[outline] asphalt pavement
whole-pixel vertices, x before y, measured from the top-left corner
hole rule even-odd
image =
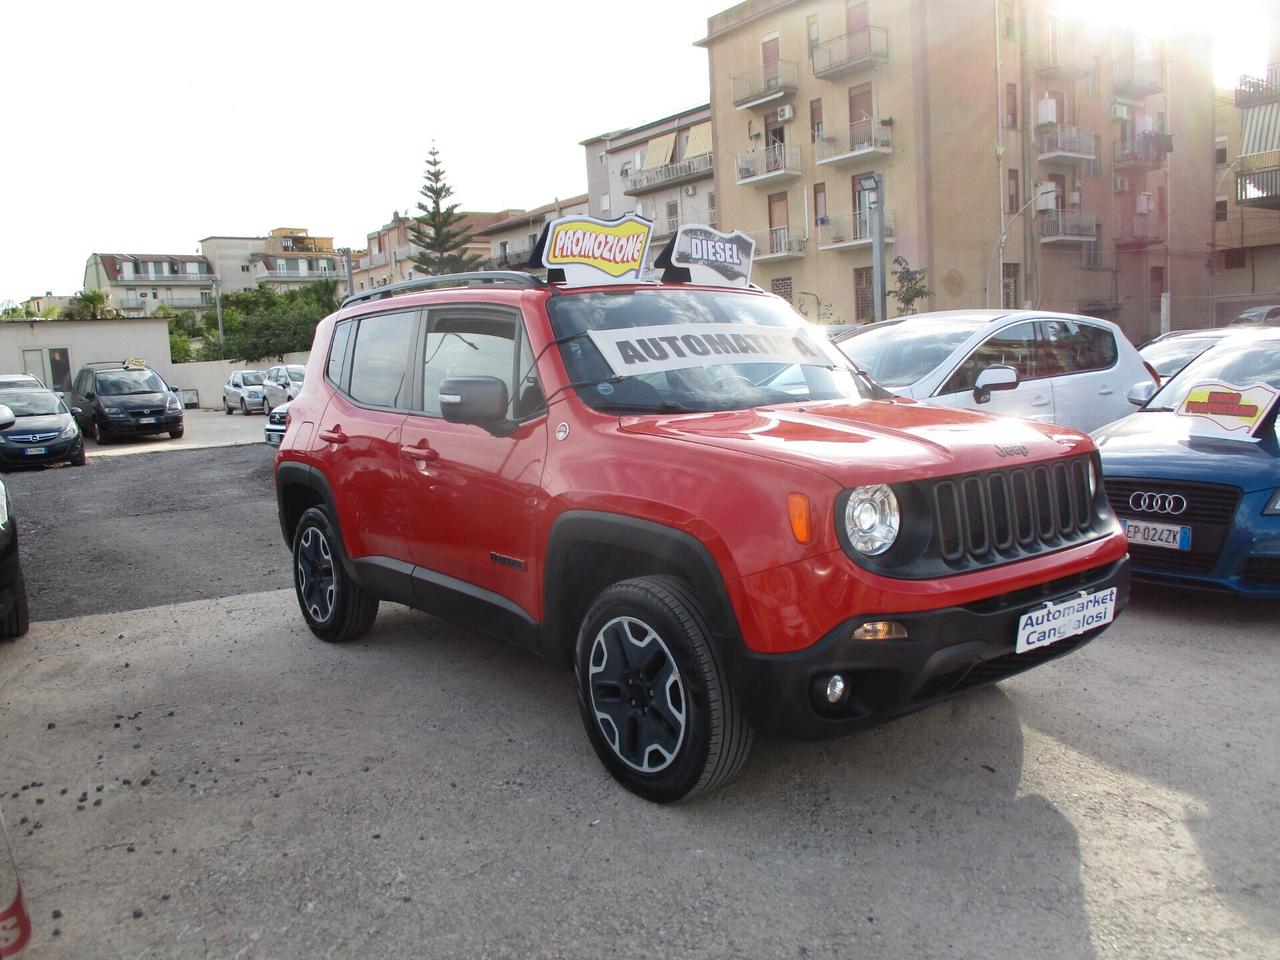
[[[492,639],[387,603],[363,642],[331,647],[306,632],[288,584],[287,555],[276,529],[266,446],[159,454],[8,477],[19,513],[35,620],[29,636],[0,646],[0,793],[37,929],[30,957],[660,957],[1259,958],[1280,956],[1280,820],[1273,813],[1280,772],[1274,712],[1280,673],[1274,606],[1137,587],[1133,605],[1101,640],[1044,668],[851,738],[816,745],[759,741],[741,777],[725,790],[687,806],[654,807],[620,790],[598,765],[579,723],[570,672]],[[112,577],[87,574],[98,560],[118,567]]]

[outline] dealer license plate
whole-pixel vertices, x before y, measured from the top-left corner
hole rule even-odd
[[[48,454],[47,447],[40,446],[38,447],[29,447],[24,450],[24,454],[28,456]]]
[[[157,418],[153,417],[145,417],[141,418],[138,418],[136,422],[140,424],[153,424],[157,422]]]
[[[1019,654],[1043,647],[1110,623],[1114,618],[1117,593],[1116,587],[1105,590],[1081,594],[1031,610],[1020,618],[1015,650]]]
[[[1128,519],[1120,519],[1130,542],[1169,549],[1187,551],[1191,550],[1191,539],[1192,531],[1190,526],[1160,523]]]

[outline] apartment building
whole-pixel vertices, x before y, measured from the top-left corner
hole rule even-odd
[[[1280,62],[1274,62],[1262,76],[1243,76],[1234,91],[1219,92],[1215,154],[1217,164],[1214,235],[1214,323],[1226,324],[1251,306],[1280,304]],[[1272,43],[1272,60],[1280,60],[1280,40]]]
[[[1166,325],[1190,325],[1190,304],[1202,311],[1211,281],[1205,251],[1211,242],[1213,93],[1209,41],[1196,37],[1150,37],[1091,26],[1056,14],[1051,0],[985,0],[960,4],[907,0],[750,0],[710,17],[703,45],[708,54],[720,228],[745,230],[757,240],[754,280],[788,298],[810,317],[844,323],[873,319],[875,297],[872,263],[873,174],[881,177],[886,259],[928,269],[929,309],[1024,305],[1103,316],[1120,322],[1133,339],[1142,339]],[[1177,112],[1169,110],[1171,89],[1177,90]]]
[[[416,222],[413,216],[394,211],[391,220],[366,236],[366,249],[358,254],[353,264],[353,288],[355,292],[413,278],[417,269],[412,257],[421,251],[412,241],[412,232]],[[514,210],[499,211],[461,211],[463,227],[471,231],[471,239],[464,247],[466,254],[488,258],[491,245],[487,239],[477,238],[476,232],[513,214]]]
[[[526,265],[545,222],[563,216],[590,214],[588,193],[562,200],[557,200],[529,210],[508,211],[508,215],[488,226],[476,231],[473,236],[489,244],[489,257],[480,265],[481,269],[520,269]]]
[[[279,290],[285,290],[321,279],[337,279],[341,288],[345,288],[345,265],[343,255],[333,247],[333,237],[311,236],[306,228],[278,227],[265,236],[209,236],[200,241],[201,252],[218,276],[223,292],[251,289],[262,283]]]
[[[663,243],[684,223],[704,223],[715,226],[717,214],[714,181],[714,159],[710,103],[632,128],[614,131],[583,141],[587,171],[589,212],[592,216],[608,219],[636,210],[654,221],[651,256],[655,258]]]
[[[101,290],[107,294],[110,307],[127,316],[138,317],[151,315],[163,303],[175,310],[204,309],[213,304],[214,268],[205,256],[161,254],[92,253],[86,263],[83,285],[84,290]]]

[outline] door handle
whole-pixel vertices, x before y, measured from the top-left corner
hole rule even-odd
[[[1031,403],[1032,406],[1041,407],[1049,405],[1049,399],[1042,395],[1038,395],[1032,398]]]
[[[1109,386],[1103,386],[1098,390],[1098,394],[1102,396],[1108,396],[1113,394],[1114,390]]]
[[[332,430],[321,430],[318,434],[319,438],[324,441],[336,444],[346,444],[350,438],[342,432],[340,425],[336,425]]]
[[[406,459],[422,463],[427,463],[435,461],[439,458],[439,452],[430,447],[425,441],[420,441],[419,445],[413,446],[401,446],[401,455]]]

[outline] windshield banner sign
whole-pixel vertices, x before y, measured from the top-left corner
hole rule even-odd
[[[1230,384],[1213,381],[1193,385],[1176,411],[1178,416],[1191,418],[1190,433],[1194,435],[1252,441],[1258,440],[1257,431],[1280,398],[1280,391],[1263,383],[1243,387]]]
[[[748,363],[812,364],[825,366],[844,365],[833,360],[827,352],[822,334],[807,327],[758,326],[735,323],[696,323],[692,324],[670,324],[589,331],[589,335],[616,376],[632,376],[694,367]]]
[[[651,232],[651,222],[632,214],[609,221],[582,216],[557,219],[548,224],[539,243],[543,265],[550,269],[563,270],[566,285],[575,286],[637,282],[647,253]]]
[[[698,284],[745,287],[749,286],[755,243],[748,235],[739,231],[723,233],[703,224],[686,224],[679,228],[676,235],[655,261],[657,268],[682,268],[688,271],[690,282]]]

